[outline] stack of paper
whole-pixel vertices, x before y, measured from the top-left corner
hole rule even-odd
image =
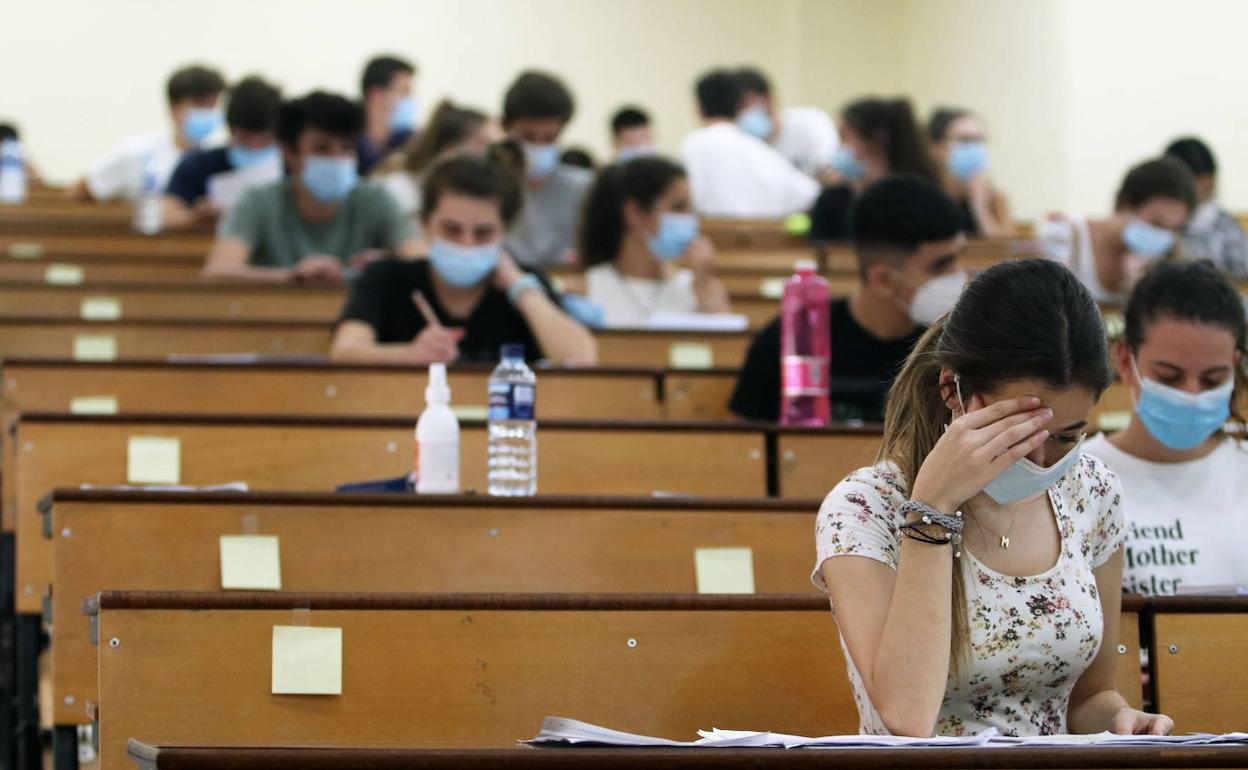
[[[547,717],[538,736],[523,743],[534,745],[586,745],[632,747],[767,748],[869,748],[1059,746],[1190,745],[1248,744],[1248,733],[1231,733],[1222,735],[1194,734],[1179,736],[1119,735],[1107,732],[1088,735],[1056,735],[1025,737],[1000,736],[994,728],[975,736],[914,738],[886,735],[847,735],[812,738],[778,733],[713,729],[699,731],[699,740],[684,742],[623,732],[567,718]]]
[[[171,492],[249,492],[249,486],[246,482],[238,481],[220,484],[199,486],[161,484],[139,485],[122,484],[118,485],[105,485],[85,483],[78,485],[81,490],[133,490]]]

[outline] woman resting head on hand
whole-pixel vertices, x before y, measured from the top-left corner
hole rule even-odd
[[[1100,311],[1086,289],[1062,266],[1042,259],[998,263],[971,282],[953,310],[930,327],[911,354],[890,393],[880,460],[853,473],[828,494],[816,522],[818,564],[813,579],[831,598],[864,732],[922,736],[974,734],[991,727],[1010,735],[1102,732],[1169,733],[1171,720],[1131,709],[1115,686],[1124,528],[1119,480],[1098,459],[1080,452],[1089,412],[1112,379]]]

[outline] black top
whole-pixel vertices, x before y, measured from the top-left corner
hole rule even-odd
[[[229,160],[228,147],[218,147],[213,149],[194,151],[185,155],[177,165],[167,186],[166,193],[180,199],[189,206],[194,205],[196,201],[208,195],[208,179],[217,174],[234,170],[234,164]]]
[[[413,292],[419,290],[424,294],[442,324],[449,327],[464,327],[467,333],[460,343],[460,362],[495,362],[499,360],[501,344],[523,343],[528,361],[540,359],[543,353],[525,318],[502,291],[490,286],[468,318],[455,318],[441,305],[434,288],[430,264],[427,259],[412,261],[390,258],[370,264],[354,282],[339,321],[359,320],[373,327],[379,343],[410,342],[423,330],[427,324],[412,299]],[[537,274],[552,301],[559,307],[559,298],[545,277]]]
[[[831,340],[831,389],[833,421],[860,420],[867,422],[882,422],[887,392],[893,379],[924,329],[920,326],[904,338],[890,341],[879,340],[858,324],[850,314],[848,298],[833,299],[830,310]],[[781,325],[779,317],[758,332],[751,344],[730,402],[730,409],[738,415],[749,419],[778,421],[780,411],[780,367]]]
[[[981,235],[981,230],[977,219],[971,206],[969,199],[963,198],[958,200],[963,216],[963,220],[961,230],[969,237],[977,237]]]
[[[357,141],[357,165],[358,173],[362,176],[368,175],[372,170],[386,155],[402,146],[413,135],[411,130],[404,129],[392,131],[382,147],[374,147],[365,133],[361,133]]]
[[[837,185],[824,188],[813,205],[810,213],[811,225],[808,238],[815,241],[846,240],[851,237],[850,213],[854,199],[854,190],[848,185]]]

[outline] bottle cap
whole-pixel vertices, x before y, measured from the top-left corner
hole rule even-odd
[[[432,363],[429,368],[429,382],[425,391],[426,404],[441,404],[445,405],[450,403],[451,392],[447,382],[446,367],[444,363]]]
[[[524,344],[511,343],[501,345],[501,358],[504,360],[518,360],[523,361],[525,356]]]
[[[795,271],[799,273],[812,273],[817,271],[817,264],[815,260],[811,259],[801,259],[796,261],[795,266]]]

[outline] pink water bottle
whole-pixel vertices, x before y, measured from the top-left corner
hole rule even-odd
[[[829,385],[830,379],[830,291],[828,282],[816,273],[816,263],[812,260],[801,260],[796,263],[796,273],[784,286],[781,315],[781,402],[780,423],[786,425],[819,426],[827,424],[830,417]]]

